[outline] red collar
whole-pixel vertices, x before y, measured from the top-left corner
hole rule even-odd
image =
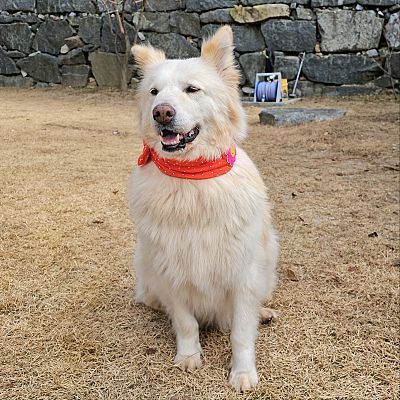
[[[219,158],[215,160],[209,161],[201,157],[194,160],[180,160],[164,158],[160,157],[156,151],[145,143],[144,144],[142,153],[138,159],[138,165],[141,167],[151,160],[158,168],[162,173],[176,178],[200,180],[211,178],[225,174],[231,170],[236,159],[236,147],[232,146]]]

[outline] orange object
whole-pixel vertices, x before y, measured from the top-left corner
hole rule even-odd
[[[156,151],[144,143],[142,154],[138,157],[138,165],[141,167],[145,165],[150,161],[153,161],[160,171],[165,174],[175,178],[199,180],[213,178],[225,174],[230,171],[236,158],[236,148],[233,146],[229,148],[226,154],[215,160],[209,161],[201,157],[195,160],[180,160],[164,158],[160,157]]]

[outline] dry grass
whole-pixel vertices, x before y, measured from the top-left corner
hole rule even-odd
[[[253,393],[238,396],[227,386],[227,369],[230,349],[228,335],[211,330],[200,334],[206,362],[202,369],[192,374],[186,374],[172,367],[174,341],[168,321],[164,315],[132,303],[130,296],[135,282],[130,269],[135,232],[128,218],[126,195],[127,178],[140,151],[140,138],[133,128],[135,112],[133,98],[110,92],[68,91],[1,90],[0,95],[1,118],[0,124],[0,399],[248,399],[397,399],[399,378],[399,263],[399,179],[399,107],[388,96],[345,99],[308,100],[295,105],[341,107],[348,112],[342,120],[285,128],[260,127],[257,123],[257,109],[250,108],[250,134],[245,147],[261,169],[275,206],[275,219],[281,238],[280,284],[272,305],[281,311],[282,320],[269,326],[261,326],[257,347],[261,383]]]

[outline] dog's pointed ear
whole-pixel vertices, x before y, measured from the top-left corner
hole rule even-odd
[[[130,49],[134,57],[135,63],[142,72],[147,66],[154,64],[159,63],[165,60],[165,55],[163,51],[156,49],[149,45],[135,45]]]
[[[214,35],[203,43],[201,50],[201,58],[210,63],[216,68],[223,79],[229,84],[233,86],[237,86],[239,82],[239,73],[235,65],[233,50],[233,36],[232,29],[227,24],[217,30]]]

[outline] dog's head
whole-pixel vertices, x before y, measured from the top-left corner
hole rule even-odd
[[[143,76],[138,89],[138,105],[140,116],[140,128],[147,143],[165,157],[175,157],[192,159],[202,156],[209,159],[217,157],[233,144],[238,143],[245,137],[246,129],[244,113],[238,92],[239,73],[235,66],[233,54],[233,37],[231,27],[224,26],[202,45],[200,57],[182,60],[167,60],[164,53],[149,46],[136,45],[131,48],[137,65]]]

